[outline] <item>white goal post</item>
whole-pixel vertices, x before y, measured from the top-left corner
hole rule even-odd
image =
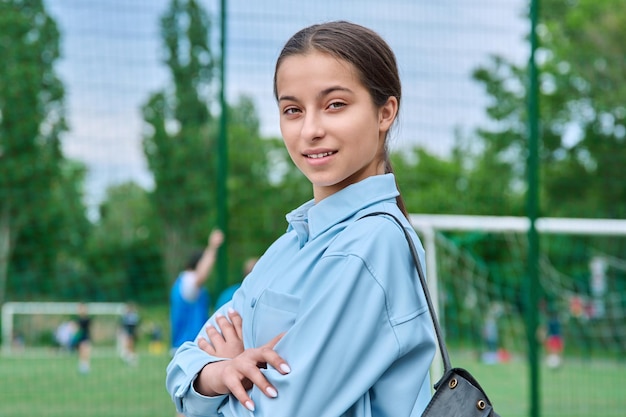
[[[78,314],[78,306],[82,303],[74,302],[7,302],[2,305],[2,352],[5,354],[11,353],[15,333],[14,324],[16,315],[65,315],[74,316]],[[85,303],[89,316],[105,315],[120,316],[124,314],[126,304],[122,303],[102,302],[94,302],[92,303]]]
[[[442,231],[448,231],[465,232],[478,231],[496,233],[527,233],[530,228],[530,220],[526,217],[503,216],[455,215],[409,214],[410,221],[423,242],[426,254],[426,271],[428,285],[435,311],[440,315],[437,264],[436,233]],[[626,220],[618,219],[555,218],[544,217],[536,219],[535,228],[539,234],[560,234],[610,236],[626,236]],[[440,375],[443,368],[440,353],[438,353],[433,363],[434,375]]]

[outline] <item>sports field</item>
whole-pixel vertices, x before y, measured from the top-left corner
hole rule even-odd
[[[174,407],[165,389],[165,368],[169,359],[166,355],[160,356],[142,355],[137,366],[129,366],[120,359],[109,354],[103,355],[94,354],[91,363],[91,370],[89,374],[80,374],[77,370],[77,357],[72,354],[39,354],[33,355],[27,353],[0,358],[0,417],[24,417],[31,416],[54,417],[174,417]]]
[[[585,360],[566,358],[562,368],[551,369],[542,364],[540,371],[541,387],[540,391],[541,405],[540,416],[545,417],[588,417],[601,415],[614,417],[623,416],[626,408],[626,399],[624,388],[626,381],[626,361]],[[529,401],[528,392],[529,371],[525,358],[517,358],[506,364],[486,365],[467,358],[457,352],[451,352],[454,366],[465,367],[470,370],[486,391],[499,414],[503,417],[525,417],[530,415],[528,408]]]
[[[165,367],[168,361],[167,355],[155,356],[144,353],[135,368],[110,355],[93,355],[91,372],[84,376],[77,372],[77,360],[73,354],[26,354],[0,357],[0,416],[7,417],[174,417],[173,407],[164,387]],[[626,397],[624,387],[626,380],[626,362],[580,361],[569,360],[558,370],[542,369],[542,417],[587,417],[596,415],[622,417],[626,408]],[[484,365],[459,352],[451,352],[454,365],[468,368],[474,374],[490,396],[498,412],[504,417],[528,417],[528,372],[524,361],[517,358],[506,364]]]

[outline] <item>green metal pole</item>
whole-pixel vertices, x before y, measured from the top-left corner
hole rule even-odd
[[[528,276],[526,281],[527,309],[526,313],[528,346],[530,408],[529,412],[531,417],[540,417],[539,345],[537,339],[539,298],[541,291],[539,279],[539,241],[536,226],[536,222],[539,212],[539,161],[538,157],[539,151],[539,104],[538,71],[536,64],[535,55],[538,43],[536,29],[539,12],[539,0],[531,0],[530,11],[530,43],[531,49],[529,63],[528,112],[528,149],[527,172],[528,187],[527,202],[527,211],[530,224],[528,231]]]
[[[217,149],[218,153],[217,158],[217,182],[216,193],[217,221],[218,227],[224,232],[225,240],[219,252],[217,262],[217,289],[218,293],[224,288],[227,281],[228,267],[228,202],[227,187],[228,165],[228,142],[227,137],[228,107],[225,96],[226,84],[226,53],[227,19],[226,4],[227,0],[221,0],[220,15],[220,88],[219,95],[221,111],[220,118],[218,144]]]

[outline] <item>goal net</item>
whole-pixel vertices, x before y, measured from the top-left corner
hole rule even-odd
[[[488,363],[508,361],[516,357],[525,360],[527,353],[526,332],[524,315],[527,309],[524,291],[527,274],[527,237],[529,222],[527,218],[515,217],[425,215],[412,215],[411,220],[426,249],[429,288],[436,303],[449,347],[472,355]],[[626,353],[626,239],[626,220],[541,218],[536,221],[540,248],[539,271],[542,296],[539,303],[540,332],[538,336],[546,348],[552,332],[559,332],[562,357],[551,363],[547,354],[542,358],[548,367],[559,366],[564,357],[577,360],[599,359],[606,360],[621,360]]]
[[[7,302],[2,307],[2,352],[6,354],[14,353],[38,351],[45,349],[53,351],[58,350],[70,350],[74,348],[72,343],[77,333],[77,328],[75,320],[78,315],[80,303],[68,302]],[[125,303],[85,303],[88,315],[91,319],[90,334],[92,344],[97,352],[116,352],[119,348],[119,341],[118,334],[121,316],[125,313]]]

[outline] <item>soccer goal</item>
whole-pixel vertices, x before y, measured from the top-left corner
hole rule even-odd
[[[58,349],[71,349],[72,338],[76,331],[74,320],[78,313],[80,303],[70,302],[7,302],[2,307],[2,353],[7,354],[32,351],[36,348],[53,350]],[[118,334],[120,319],[125,310],[125,303],[114,303],[97,302],[86,303],[87,313],[91,318],[91,338],[94,346],[115,352],[118,348]]]
[[[523,294],[527,272],[527,235],[530,225],[528,218],[516,217],[411,214],[411,222],[425,245],[428,283],[449,346],[460,351],[467,351],[474,357],[482,355],[483,360],[491,362],[506,361],[516,356],[524,360],[526,353],[524,315],[526,301]],[[626,238],[626,220],[608,219],[540,218],[535,224],[539,237],[540,254],[539,265],[541,291],[540,312],[540,327],[543,333],[548,331],[548,320],[557,318],[565,341],[565,355],[587,359],[594,356],[618,359],[626,355]]]

